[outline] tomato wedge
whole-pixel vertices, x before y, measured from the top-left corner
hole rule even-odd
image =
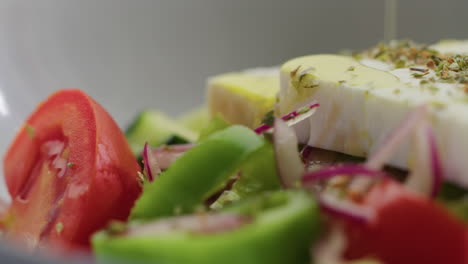
[[[376,257],[387,264],[412,264],[416,263],[435,264],[447,263],[456,264],[468,264],[468,227],[462,222],[434,201],[408,190],[398,183],[391,181],[385,181],[372,189],[365,199],[363,205],[375,208],[376,218],[368,225],[358,225],[349,223],[345,224],[348,241],[348,247],[345,253],[346,259],[356,259],[367,256]]]
[[[57,91],[37,108],[20,130],[4,158],[4,174],[8,190],[12,198],[12,202],[3,220],[7,237],[12,238],[33,249],[39,246],[49,245],[67,250],[88,248],[90,243],[90,235],[103,227],[112,219],[125,220],[141,190],[138,181],[137,173],[140,169],[123,134],[111,116],[97,103],[82,91],[74,89]]]

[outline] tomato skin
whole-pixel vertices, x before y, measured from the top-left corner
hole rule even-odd
[[[415,263],[436,264],[446,263],[457,264],[468,264],[468,229],[465,224],[450,214],[440,205],[435,202],[417,194],[411,192],[395,182],[388,181],[375,187],[364,200],[364,206],[369,206],[376,209],[376,218],[368,225],[359,226],[346,223],[345,228],[348,239],[348,247],[345,253],[345,259],[357,259],[366,256],[373,256],[388,264],[411,264]]]
[[[82,91],[74,89],[57,91],[40,105],[28,119],[10,147],[4,159],[4,173],[8,189],[12,198],[12,203],[7,213],[5,221],[7,235],[32,248],[45,244],[66,249],[88,248],[90,235],[105,226],[111,219],[126,220],[133,204],[141,191],[136,174],[140,169],[122,132],[108,113],[98,104]],[[51,140],[63,141],[67,149],[63,153],[69,166],[64,169],[63,176],[58,176],[60,169],[50,168],[54,163],[43,158],[41,147]],[[36,179],[32,179],[34,167],[40,162],[44,162],[41,170]],[[33,135],[27,131],[33,129]],[[23,197],[25,192],[28,197]]]

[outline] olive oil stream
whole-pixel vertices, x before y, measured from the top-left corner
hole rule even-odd
[[[385,0],[384,13],[384,41],[388,44],[391,40],[395,40],[397,37],[397,23],[398,25],[397,16],[397,11],[398,5],[397,0]]]

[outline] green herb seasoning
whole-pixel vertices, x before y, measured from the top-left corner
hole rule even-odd
[[[262,123],[265,124],[270,125],[268,126],[273,126],[275,116],[274,118],[274,111],[272,110],[270,111],[266,114],[265,115],[262,120]]]
[[[35,135],[36,131],[35,132],[35,128],[28,124],[26,124],[25,129],[27,134],[29,138],[33,139]]]
[[[60,222],[56,224],[55,229],[56,227],[56,231],[59,235],[61,233],[64,227],[63,223],[61,222]]]

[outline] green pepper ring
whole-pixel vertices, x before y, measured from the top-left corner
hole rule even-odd
[[[310,195],[301,191],[278,191],[271,193],[265,193],[245,200],[225,210],[227,212],[253,216],[253,221],[234,230],[213,234],[197,234],[179,230],[162,234],[150,234],[128,237],[124,235],[111,236],[106,232],[98,233],[93,239],[93,244],[96,255],[99,262],[129,261],[129,263],[152,263],[167,264],[180,263],[201,264],[212,263],[235,264],[262,264],[307,263],[310,259],[310,246],[319,233],[319,225],[318,206]]]
[[[146,221],[173,215],[191,213],[224,182],[254,153],[269,143],[249,129],[241,126],[232,126],[208,137],[175,161],[168,170],[161,174],[154,182],[145,184],[142,195],[133,208],[131,215],[132,220]]]

